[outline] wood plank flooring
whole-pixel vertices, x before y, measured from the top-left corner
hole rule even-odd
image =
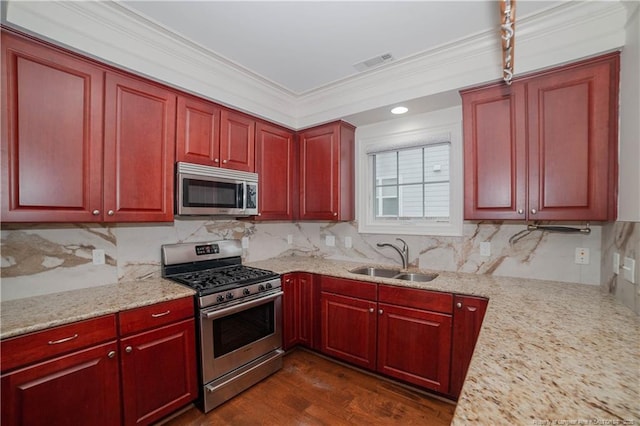
[[[283,369],[205,415],[194,407],[166,422],[163,426],[246,425],[426,425],[450,425],[455,405],[377,378],[331,361],[305,350],[295,350],[285,356]]]

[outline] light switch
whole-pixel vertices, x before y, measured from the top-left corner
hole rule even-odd
[[[613,273],[617,275],[620,271],[620,254],[616,252],[614,253],[613,254]]]
[[[287,244],[291,245],[292,243],[293,245],[293,236],[292,234],[288,234],[287,237]]]
[[[624,262],[622,267],[623,271],[623,275],[624,279],[634,284],[635,284],[635,261],[633,258],[625,257]]]
[[[325,239],[325,242],[326,246],[330,246],[331,247],[335,246],[335,236],[331,235],[327,235]]]
[[[491,255],[491,243],[489,242],[481,242],[480,245],[480,255],[484,257],[490,257]]]
[[[249,247],[249,238],[247,237],[243,237],[242,236],[241,243],[243,249],[248,249]]]
[[[104,265],[105,263],[105,251],[102,249],[96,249],[92,250],[92,260],[94,265]]]

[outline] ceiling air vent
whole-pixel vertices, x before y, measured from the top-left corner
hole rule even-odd
[[[393,57],[391,53],[386,53],[381,55],[377,56],[356,64],[353,66],[359,71],[364,71],[381,65],[388,62],[393,61]]]

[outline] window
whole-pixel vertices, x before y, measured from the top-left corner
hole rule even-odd
[[[422,235],[462,235],[462,169],[459,107],[409,118],[400,123],[396,119],[392,123],[361,127],[357,130],[358,150],[358,202],[357,211],[359,232]],[[411,122],[415,129],[398,132],[393,131],[395,126],[407,126]]]

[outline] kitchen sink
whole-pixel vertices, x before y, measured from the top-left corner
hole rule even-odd
[[[419,273],[401,273],[391,278],[398,279],[407,281],[420,282],[429,282],[438,277],[438,273],[431,273],[427,274]]]
[[[377,277],[390,278],[416,282],[427,282],[431,281],[437,277],[438,273],[418,273],[402,272],[397,269],[392,269],[377,267],[360,267],[349,271],[352,273]]]
[[[352,273],[377,277],[391,278],[394,277],[400,273],[400,270],[396,269],[391,269],[375,267],[361,267],[349,271]]]

